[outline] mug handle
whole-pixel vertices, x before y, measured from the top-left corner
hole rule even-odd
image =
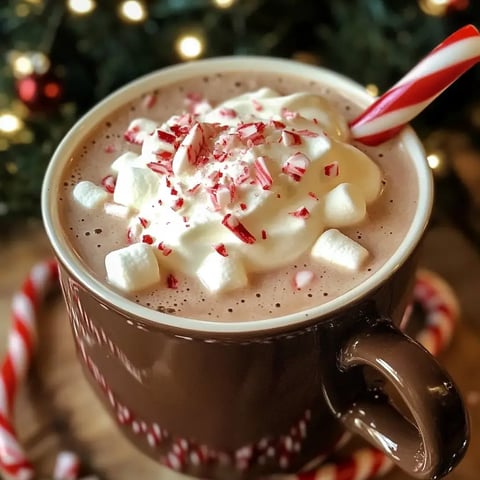
[[[422,479],[437,479],[450,472],[461,459],[467,447],[469,438],[469,421],[464,404],[457,388],[446,372],[441,368],[432,355],[419,344],[401,332],[389,320],[368,322],[362,330],[353,334],[341,349],[337,358],[340,371],[345,371],[357,366],[368,365],[381,373],[398,393],[410,412],[413,422],[395,408],[386,394],[366,388],[342,411],[337,414],[348,430],[361,436],[386,454],[402,469],[412,476]]]

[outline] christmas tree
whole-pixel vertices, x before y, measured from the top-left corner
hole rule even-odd
[[[345,74],[368,87],[373,93],[385,91],[407,72],[418,60],[457,28],[480,17],[480,3],[467,0],[406,0],[402,2],[383,0],[159,0],[7,0],[0,5],[0,37],[2,70],[0,84],[0,225],[9,226],[39,215],[39,200],[43,174],[56,145],[78,117],[111,91],[140,75],[165,66],[198,58],[225,55],[256,54],[290,58],[327,67]],[[439,171],[437,195],[443,214],[450,215],[476,238],[479,230],[472,221],[472,212],[464,207],[459,215],[459,201],[465,206],[470,200],[463,185],[448,167],[448,133],[459,132],[473,144],[480,124],[480,91],[474,87],[480,81],[480,68],[473,68],[433,103],[414,123]]]

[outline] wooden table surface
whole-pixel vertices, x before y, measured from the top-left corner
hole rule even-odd
[[[20,391],[16,407],[16,425],[23,444],[42,478],[48,478],[51,474],[56,453],[60,450],[71,449],[80,455],[84,474],[96,474],[100,479],[111,480],[179,480],[185,477],[167,472],[135,450],[117,431],[84,379],[74,355],[73,343],[61,297],[54,294],[47,302],[40,315],[37,354],[28,379]],[[478,480],[480,473],[480,257],[463,236],[450,226],[435,226],[430,229],[426,237],[422,265],[435,271],[448,280],[458,295],[462,309],[461,320],[451,344],[440,360],[450,373],[464,394],[471,418],[472,436],[470,447],[458,468],[448,476],[448,480]],[[0,353],[4,352],[8,328],[11,297],[33,264],[50,256],[51,251],[41,226],[34,224],[19,234],[0,241],[0,313],[3,320],[0,324]],[[406,480],[408,476],[395,469],[383,478],[387,480]]]

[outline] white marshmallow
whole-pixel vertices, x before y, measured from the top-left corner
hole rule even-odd
[[[324,232],[317,240],[312,248],[311,253],[312,257],[316,259],[322,259],[337,265],[353,270],[358,270],[368,257],[370,253],[365,248],[336,229],[329,229]]]
[[[114,160],[110,167],[112,171],[118,173],[118,171],[122,168],[127,165],[131,165],[135,160],[139,158],[139,155],[138,155],[133,152],[127,151],[118,157]]]
[[[153,172],[148,168],[143,168],[126,165],[119,171],[114,192],[114,201],[123,205],[139,209],[147,202],[154,200],[157,194],[159,186],[159,176]]]
[[[73,194],[74,199],[80,204],[87,209],[91,209],[95,208],[108,199],[109,195],[103,188],[96,185],[92,182],[88,181],[81,181],[74,187]]]
[[[247,275],[243,264],[231,255],[225,257],[215,251],[206,256],[196,272],[198,278],[207,289],[213,293],[223,292],[246,286],[248,282]]]
[[[359,188],[353,184],[349,183],[341,183],[325,195],[323,214],[325,225],[329,227],[340,227],[354,225],[364,219],[366,214],[366,202]]]
[[[130,208],[126,206],[114,203],[108,202],[109,203],[105,203],[104,208],[106,214],[120,218],[126,218],[129,216],[130,212]]]
[[[151,286],[160,281],[160,273],[159,268],[155,254],[151,246],[144,243],[136,243],[108,253],[105,258],[105,265],[107,273],[107,278],[110,283],[123,290],[128,291],[136,291]]]

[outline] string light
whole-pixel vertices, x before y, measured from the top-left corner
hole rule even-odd
[[[184,60],[194,59],[198,57],[203,53],[204,49],[204,41],[199,35],[190,34],[179,37],[176,44],[176,49],[181,58],[186,59]]]
[[[214,0],[213,2],[215,6],[219,7],[220,8],[230,8],[235,2],[235,0]]]
[[[435,16],[443,16],[446,12],[451,0],[420,0],[419,5],[421,10],[428,15]]]
[[[19,131],[23,127],[23,123],[21,119],[17,116],[12,113],[8,112],[3,112],[5,113],[0,113],[0,132],[6,134],[13,134]]]
[[[119,10],[121,17],[128,21],[133,22],[140,22],[144,20],[147,16],[147,12],[144,5],[140,1],[136,0],[125,0],[120,6]]]
[[[369,94],[373,97],[374,97],[378,96],[379,92],[379,91],[378,87],[374,84],[369,84],[365,87],[366,89],[368,94]]]
[[[12,69],[13,73],[16,78],[20,78],[29,75],[33,73],[42,74],[46,73],[50,67],[50,61],[48,57],[41,52],[25,52],[11,51],[7,57]]]
[[[83,15],[87,14],[91,12],[95,9],[96,5],[95,0],[68,0],[67,5],[70,11],[74,13],[79,15]]]
[[[437,169],[441,166],[442,162],[442,155],[438,153],[432,153],[427,156],[427,161],[429,166],[432,170],[436,170]]]

